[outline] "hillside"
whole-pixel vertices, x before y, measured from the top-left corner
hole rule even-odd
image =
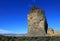
[[[56,36],[60,36],[60,30],[56,30],[54,31],[56,35]]]

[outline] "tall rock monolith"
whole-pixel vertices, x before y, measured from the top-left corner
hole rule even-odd
[[[36,35],[41,36],[45,36],[43,35],[47,34],[48,25],[47,22],[45,15],[45,12],[41,9],[34,6],[33,6],[30,11],[28,15],[28,32],[31,36],[32,35],[38,36]]]

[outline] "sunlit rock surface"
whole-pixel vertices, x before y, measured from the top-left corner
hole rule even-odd
[[[41,9],[34,6],[33,6],[30,11],[28,15],[28,34],[34,36],[45,36],[47,33],[48,26],[47,21],[45,16],[45,12]]]
[[[47,33],[48,36],[54,36],[55,34],[53,29],[52,28],[48,28]]]

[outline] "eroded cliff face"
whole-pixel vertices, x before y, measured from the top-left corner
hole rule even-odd
[[[47,22],[44,11],[36,7],[32,7],[31,10],[28,15],[28,33],[32,35],[36,35],[45,36],[47,33],[48,26]]]

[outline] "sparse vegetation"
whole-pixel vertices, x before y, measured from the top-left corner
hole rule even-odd
[[[12,37],[4,36],[0,36],[0,41],[60,41],[60,36],[55,36],[49,37],[51,36],[47,37],[49,36],[43,37]]]

